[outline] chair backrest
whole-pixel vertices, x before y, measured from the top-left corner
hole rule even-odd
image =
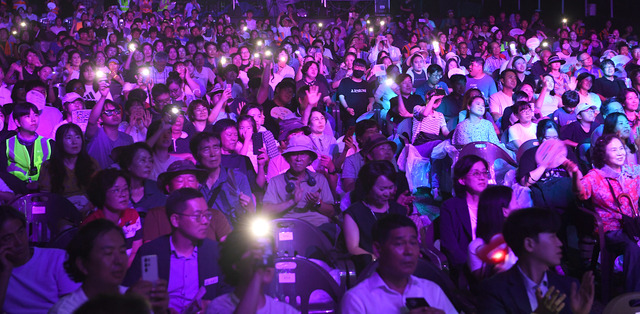
[[[82,218],[81,214],[71,202],[61,195],[53,193],[36,193],[25,195],[11,202],[11,205],[24,214],[30,227],[30,242],[45,243],[56,237],[63,230],[73,227],[79,226]]]
[[[492,143],[488,142],[473,142],[464,146],[460,152],[458,159],[459,159],[467,155],[476,155],[481,157],[487,161],[490,166],[498,159],[502,159],[514,167],[518,165],[509,154],[505,150],[498,146]]]
[[[540,145],[540,142],[536,139],[532,139],[523,143],[519,148],[516,155],[516,161],[519,163],[522,156],[526,151],[532,148],[536,147]]]
[[[280,300],[289,304],[297,308],[303,313],[309,313],[309,300],[312,293],[317,290],[321,290],[326,292],[330,296],[334,303],[327,310],[333,309],[339,305],[345,289],[339,287],[335,280],[326,270],[307,259],[302,257],[280,257],[275,260],[276,277],[268,288],[268,294],[276,297]]]
[[[273,220],[273,230],[276,241],[276,249],[278,256],[302,256],[326,260],[327,255],[334,249],[328,238],[318,228],[303,220],[292,218],[280,218]]]
[[[603,314],[634,314],[640,312],[640,292],[631,292],[618,296],[608,303],[603,312]]]

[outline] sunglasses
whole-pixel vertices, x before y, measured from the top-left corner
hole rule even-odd
[[[108,117],[110,117],[114,115],[118,115],[121,114],[121,110],[119,109],[113,109],[109,110],[104,110],[104,115]]]

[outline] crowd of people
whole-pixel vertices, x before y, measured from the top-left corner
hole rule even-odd
[[[640,47],[632,26],[607,24],[599,30],[579,20],[546,26],[540,11],[527,18],[519,13],[461,17],[451,10],[436,18],[400,5],[400,14],[393,17],[361,15],[355,8],[324,23],[300,17],[293,3],[275,17],[248,10],[241,16],[209,14],[200,2],[126,1],[104,8],[90,0],[75,1],[72,17],[62,16],[59,0],[50,0],[41,8],[22,0],[0,3],[0,202],[8,204],[21,196],[40,192],[58,194],[69,200],[83,219],[76,234],[62,250],[30,244],[32,208],[0,206],[0,303],[5,313],[97,313],[98,309],[115,312],[230,313],[294,313],[298,310],[265,294],[274,277],[274,265],[255,263],[273,249],[269,242],[258,245],[247,235],[248,220],[257,217],[300,219],[314,227],[363,273],[377,265],[371,275],[348,289],[335,309],[347,313],[390,312],[456,313],[465,309],[448,287],[412,275],[424,260],[420,250],[440,250],[450,264],[448,279],[479,313],[589,313],[595,298],[594,274],[580,268],[581,283],[567,275],[567,226],[575,226],[580,240],[594,238],[594,226],[583,208],[602,219],[606,247],[617,256],[627,292],[640,291],[639,160]],[[461,148],[478,141],[497,148],[510,164],[477,154],[458,156]],[[141,272],[149,266],[147,256],[156,256],[158,277],[152,282]],[[439,207],[439,215],[425,215],[424,203]],[[418,174],[408,168],[417,161],[425,165]]]

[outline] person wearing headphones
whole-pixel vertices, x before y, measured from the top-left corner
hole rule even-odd
[[[334,238],[336,231],[335,224],[330,223],[330,217],[334,216],[334,199],[328,182],[324,176],[311,171],[307,168],[318,156],[314,149],[313,142],[308,136],[301,134],[289,138],[289,144],[282,155],[290,165],[289,170],[275,177],[269,181],[263,201],[263,212],[275,217],[294,218],[304,220],[319,228],[330,238]]]

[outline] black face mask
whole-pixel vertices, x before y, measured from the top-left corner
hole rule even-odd
[[[362,70],[353,70],[353,77],[358,78],[362,78],[363,74],[364,76],[364,71]]]

